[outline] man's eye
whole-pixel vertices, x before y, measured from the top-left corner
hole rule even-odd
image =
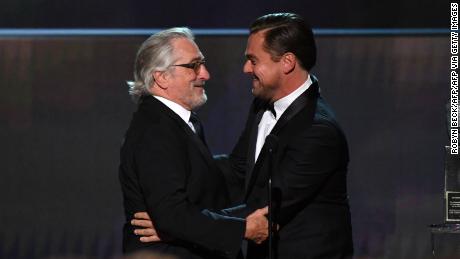
[[[192,65],[193,63],[193,67],[196,71],[197,70],[202,66],[200,65],[203,65],[205,64],[205,61],[204,60],[200,60],[200,61],[193,62]]]

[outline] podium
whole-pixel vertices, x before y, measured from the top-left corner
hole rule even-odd
[[[433,224],[429,226],[431,234],[431,251],[434,258],[438,258],[438,256],[443,256],[440,258],[451,258],[456,255],[460,257],[460,234],[460,224],[444,223],[442,224]],[[438,242],[436,242],[436,237],[439,237],[442,236],[441,238],[438,238]],[[447,248],[444,246],[450,246]],[[438,251],[441,250],[441,252]]]
[[[452,155],[450,152],[450,147],[446,146],[445,149],[445,172],[444,195],[444,223],[440,224],[433,224],[429,226],[431,235],[431,250],[434,257],[437,258],[437,252],[436,237],[442,235],[444,239],[439,243],[443,243],[448,248],[444,248],[443,251],[449,251],[456,254],[460,257],[460,231],[460,155]],[[444,238],[449,238],[450,235],[450,239],[448,241]]]

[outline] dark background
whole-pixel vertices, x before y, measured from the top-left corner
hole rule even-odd
[[[136,50],[147,36],[66,36],[28,37],[18,35],[0,37],[0,160],[2,164],[0,186],[0,258],[49,258],[77,256],[111,259],[120,253],[123,216],[121,196],[117,172],[119,146],[135,106],[130,100],[125,82],[132,79],[132,68]],[[431,258],[429,224],[443,222],[444,146],[448,144],[445,105],[448,101],[450,80],[449,73],[449,34],[421,35],[354,36],[337,34],[317,36],[318,62],[312,73],[318,77],[322,94],[334,108],[348,138],[351,155],[349,185],[356,258]],[[450,7],[447,1],[398,1],[393,3],[380,1],[245,1],[220,2],[214,1],[125,1],[7,1],[0,2],[0,28],[161,28],[186,25],[192,28],[246,28],[257,16],[274,11],[294,11],[308,18],[315,29],[344,28],[449,28]],[[209,102],[198,112],[205,125],[208,142],[213,153],[229,153],[243,126],[251,98],[250,79],[242,73],[246,36],[197,36],[197,41],[207,59],[208,68],[212,77],[207,86]],[[460,239],[454,235],[439,235],[435,241],[440,256],[460,256]]]
[[[419,0],[391,0],[387,1],[373,0],[347,0],[301,1],[283,0],[249,1],[242,0],[226,1],[205,0],[197,1],[187,0],[172,1],[140,0],[127,1],[117,0],[108,1],[102,0],[1,0],[0,5],[0,27],[13,28],[124,28],[161,28],[185,25],[194,28],[246,28],[256,17],[273,12],[295,12],[309,19],[313,27],[318,28],[448,28],[450,19],[449,13],[450,9],[449,1]]]

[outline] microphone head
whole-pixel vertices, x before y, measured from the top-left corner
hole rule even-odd
[[[265,144],[266,146],[270,152],[275,152],[278,146],[278,138],[277,136],[273,134],[268,134],[265,140],[264,146]]]

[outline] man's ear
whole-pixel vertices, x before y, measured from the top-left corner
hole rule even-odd
[[[152,75],[156,84],[157,85],[161,88],[163,89],[167,89],[168,87],[168,83],[169,79],[168,74],[166,71],[154,71]]]
[[[293,53],[289,52],[286,52],[281,58],[282,65],[282,69],[285,74],[287,74],[293,71],[297,65],[297,61],[296,57]]]

